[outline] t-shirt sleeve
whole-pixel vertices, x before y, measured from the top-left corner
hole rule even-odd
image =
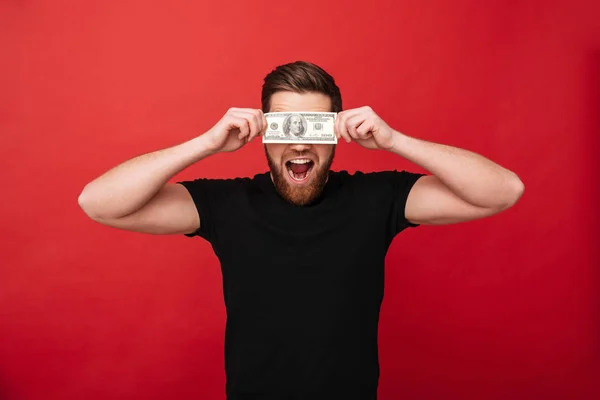
[[[389,234],[393,237],[405,229],[419,226],[418,224],[414,224],[407,220],[405,213],[407,199],[414,185],[424,174],[405,171],[398,171],[397,170],[384,172],[383,174],[390,189],[391,200],[389,228]]]
[[[190,237],[201,237],[212,243],[213,243],[217,234],[218,221],[222,219],[227,213],[228,208],[235,195],[235,191],[239,186],[239,181],[235,179],[211,179],[202,178],[193,180],[176,182],[186,187],[193,200],[200,219],[200,227],[194,232],[183,235]]]

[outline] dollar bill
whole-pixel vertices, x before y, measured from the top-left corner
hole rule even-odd
[[[273,113],[264,113],[269,127],[263,137],[263,143],[301,143],[336,144],[337,138],[334,132],[334,123],[337,113],[331,112],[277,112]]]

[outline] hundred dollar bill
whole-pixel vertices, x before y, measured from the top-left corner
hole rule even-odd
[[[337,138],[334,132],[334,123],[337,113],[331,112],[277,112],[273,113],[264,113],[269,127],[263,137],[263,143],[300,143],[337,144]]]

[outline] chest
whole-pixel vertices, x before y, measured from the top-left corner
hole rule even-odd
[[[267,296],[280,299],[310,292],[321,298],[331,295],[341,297],[358,291],[381,280],[387,245],[385,239],[385,221],[363,217],[348,218],[322,217],[291,223],[261,219],[241,218],[222,235],[216,243],[226,285],[250,294],[247,298],[263,299]]]
[[[387,250],[386,233],[387,222],[383,211],[363,212],[346,208],[344,213],[335,211],[298,214],[286,218],[241,208],[236,217],[221,222],[213,245],[221,262],[226,301],[231,315],[238,315],[237,311],[244,310],[244,315],[252,315],[255,321],[276,315],[292,324],[296,321],[317,320],[324,326],[335,323],[339,318],[348,319],[359,308],[379,303],[383,289],[384,258]]]

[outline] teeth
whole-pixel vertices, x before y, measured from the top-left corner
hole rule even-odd
[[[312,160],[306,159],[293,159],[295,160],[290,160],[291,163],[298,164],[304,164],[309,162]]]

